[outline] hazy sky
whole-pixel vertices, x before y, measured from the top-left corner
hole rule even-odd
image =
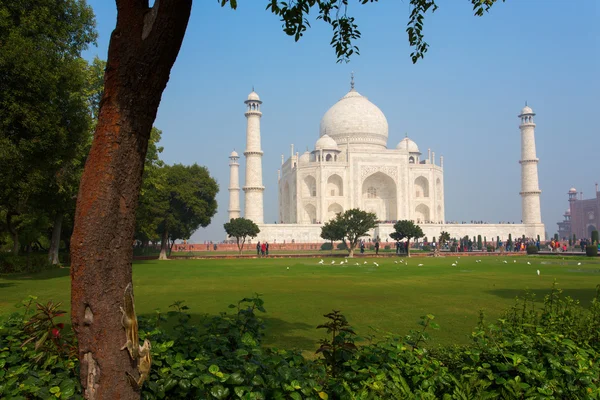
[[[600,129],[597,120],[600,113],[600,6],[598,0],[511,0],[495,5],[490,13],[481,18],[474,17],[468,0],[439,1],[440,9],[426,18],[424,32],[431,49],[417,65],[411,63],[405,27],[409,12],[408,1],[384,1],[363,6],[352,0],[349,13],[355,16],[363,37],[357,44],[361,52],[347,64],[338,64],[330,44],[331,31],[322,21],[316,21],[298,44],[282,32],[280,20],[265,10],[267,0],[240,0],[236,11],[220,8],[218,0],[196,0],[183,45],[161,102],[155,126],[162,130],[165,162],[205,165],[220,184],[219,209],[210,226],[196,231],[191,242],[224,240],[223,223],[227,220],[229,167],[227,157],[234,148],[241,154],[245,147],[245,100],[253,85],[263,101],[262,135],[265,200],[265,223],[277,220],[277,172],[282,154],[289,155],[291,142],[299,152],[312,149],[319,136],[319,121],[327,110],[349,90],[350,72],[355,71],[356,89],[384,111],[389,124],[388,147],[393,148],[408,133],[426,156],[427,148],[444,157],[446,208],[446,220],[520,221],[520,136],[518,115],[526,100],[537,115],[535,119],[543,222],[551,236],[568,205],[566,193],[572,185],[589,197],[594,196],[594,183],[599,181]],[[99,45],[86,52],[86,57],[107,57],[108,42],[116,21],[116,7],[113,0],[88,0],[96,12]],[[241,157],[240,186],[244,185],[244,161]]]

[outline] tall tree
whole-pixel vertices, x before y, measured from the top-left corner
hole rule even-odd
[[[369,236],[368,232],[377,225],[377,216],[373,213],[368,212],[358,209],[349,209],[342,213],[338,213],[335,219],[329,221],[328,233],[337,240],[342,240],[346,244],[346,248],[349,254],[349,257],[353,257],[355,249],[361,237]]]
[[[337,218],[326,222],[321,229],[320,237],[331,242],[331,251],[333,255],[333,245],[334,241],[340,241],[345,239],[345,233],[344,226],[338,222]]]
[[[82,63],[79,54],[96,38],[93,13],[83,0],[54,1],[50,0],[25,0],[16,2],[0,2],[0,41],[2,48],[0,55],[0,165],[0,206],[6,210],[6,225],[13,238],[13,253],[19,250],[18,227],[15,222],[20,214],[32,212],[34,198],[43,194],[54,175],[60,171],[63,160],[73,157],[75,143],[80,142],[83,128],[89,121],[81,95],[83,82],[81,71]]]
[[[87,398],[111,398],[131,399],[140,397],[123,379],[126,372],[136,373],[126,353],[120,350],[122,331],[118,312],[124,290],[131,281],[132,241],[135,228],[135,215],[147,145],[160,100],[181,45],[190,15],[192,0],[156,0],[150,8],[148,0],[117,0],[117,23],[110,40],[104,93],[100,104],[99,119],[90,153],[80,185],[73,237],[71,272],[72,324],[77,333],[81,366],[81,380]],[[347,60],[357,49],[351,42],[360,36],[353,19],[346,14],[347,0],[299,0],[288,3],[270,0],[268,7],[284,21],[284,32],[298,40],[309,24],[305,17],[314,6],[318,11],[317,16],[334,28],[332,44],[340,60]],[[434,0],[409,0],[413,8],[407,29],[410,43],[416,49],[412,57],[415,62],[428,48],[422,39],[423,15],[436,7]],[[497,0],[470,0],[478,16]],[[221,4],[237,8],[237,0],[221,0]],[[376,1],[360,0],[363,4]]]
[[[216,182],[209,174],[207,169],[196,164],[189,166],[177,164],[165,167],[164,187],[159,190],[159,196],[165,201],[167,206],[158,226],[158,231],[161,235],[161,250],[159,260],[167,259],[167,248],[170,252],[168,244],[180,239],[188,239],[200,226],[205,227],[209,224],[217,209],[217,204],[215,198],[219,188]]]
[[[151,241],[158,241],[160,238],[158,231],[158,226],[162,221],[169,205],[168,198],[164,192],[166,168],[164,168],[164,162],[159,158],[164,148],[158,145],[162,135],[162,131],[153,126],[151,133],[144,166],[143,179],[137,211],[136,218],[136,222],[135,239],[139,241],[145,246]]]
[[[247,237],[253,238],[257,236],[260,231],[259,227],[255,224],[252,220],[244,218],[232,218],[230,221],[224,224],[224,228],[228,236],[235,238],[238,247],[239,255],[241,255],[243,250],[244,245]]]
[[[394,225],[394,231],[390,235],[391,238],[397,241],[401,240],[406,239],[406,244],[407,256],[410,257],[410,240],[414,238],[420,238],[424,236],[424,234],[420,226],[416,225],[411,221],[407,220],[399,220]],[[442,241],[442,237],[440,237],[440,244]]]

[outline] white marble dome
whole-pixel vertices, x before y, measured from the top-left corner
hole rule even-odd
[[[252,91],[248,96],[247,100],[256,101],[260,101],[259,95],[254,91]]]
[[[315,145],[315,149],[318,150],[337,150],[338,148],[336,141],[333,139],[328,135],[322,135],[317,141]]]
[[[386,118],[382,111],[365,97],[361,95],[356,91],[352,89],[326,112],[321,121],[320,126],[320,137],[327,135],[341,145],[347,144],[347,140],[351,145],[358,144],[362,147],[367,146],[386,147],[388,136],[388,123]]]
[[[299,161],[302,163],[306,163],[310,162],[310,154],[307,150],[306,152],[301,155],[300,154]]]
[[[532,109],[528,106],[525,106],[521,111],[521,115],[532,114],[534,114]]]
[[[404,139],[400,141],[396,147],[396,149],[404,149],[408,151],[410,153],[420,153],[419,149],[416,143],[407,137],[404,138]]]
[[[238,153],[234,150],[234,151],[231,152],[230,157],[239,157]]]
[[[576,188],[572,187],[569,191],[569,193],[577,193],[577,192]]]

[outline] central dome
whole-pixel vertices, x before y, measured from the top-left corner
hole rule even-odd
[[[320,124],[320,137],[327,135],[337,142],[338,145],[345,145],[348,139],[349,145],[361,145],[360,148],[370,147],[385,148],[387,144],[388,132],[388,124],[385,116],[382,111],[365,97],[361,95],[356,91],[352,89],[325,113]]]

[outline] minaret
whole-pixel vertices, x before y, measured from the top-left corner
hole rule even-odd
[[[521,123],[519,127],[521,131],[521,160],[519,161],[521,165],[521,190],[520,194],[522,198],[522,222],[525,224],[541,224],[540,197],[541,190],[539,189],[538,176],[538,164],[539,160],[536,155],[535,134],[534,136],[535,124],[533,118],[535,114],[531,108],[526,105],[522,110],[519,116]]]
[[[244,154],[246,158],[246,176],[245,185],[243,189],[245,193],[245,210],[244,217],[258,224],[263,224],[263,197],[264,187],[262,183],[262,156],[260,130],[260,121],[262,114],[260,110],[261,101],[257,93],[253,90],[249,95],[245,103],[247,107],[245,114],[247,121],[246,141],[247,140],[246,150]]]
[[[229,162],[230,170],[229,197],[229,216],[228,220],[234,219],[240,217],[240,198],[239,175],[239,155],[235,150],[229,155],[230,163]]]

